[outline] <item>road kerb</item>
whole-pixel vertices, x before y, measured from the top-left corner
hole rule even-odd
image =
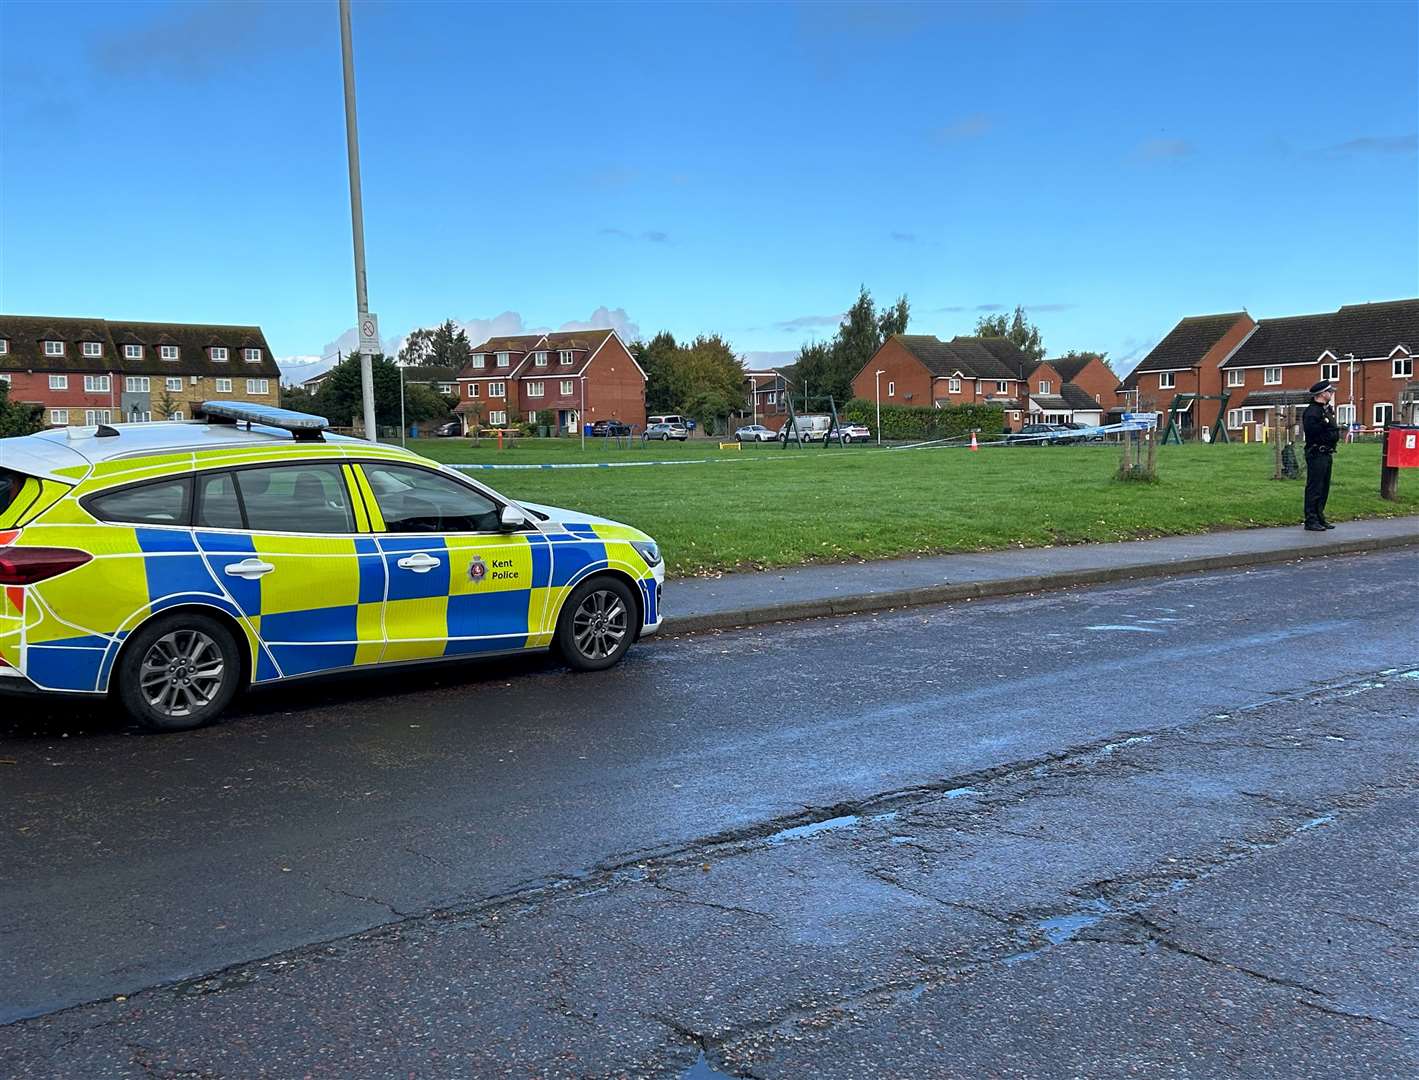
[[[1305,559],[1354,554],[1419,546],[1419,534],[1304,543],[1263,550],[1197,556],[1152,563],[1132,563],[978,581],[952,583],[783,602],[770,605],[666,618],[659,633],[666,635],[696,633],[815,618],[859,614],[887,609],[1017,595],[1123,581],[1256,566]]]

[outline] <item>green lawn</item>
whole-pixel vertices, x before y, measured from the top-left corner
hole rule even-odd
[[[661,542],[670,574],[681,576],[738,568],[785,566],[814,562],[1137,538],[1229,528],[1300,523],[1303,483],[1271,480],[1273,451],[1267,446],[1169,446],[1158,449],[1158,484],[1127,484],[1112,479],[1120,452],[1113,446],[987,448],[977,453],[961,450],[879,451],[874,446],[783,451],[774,444],[724,452],[704,442],[626,450],[590,445],[584,456],[577,440],[524,440],[513,450],[477,449],[460,439],[413,442],[410,448],[442,461],[512,463],[720,458],[726,463],[603,469],[476,471],[477,478],[515,498],[567,507],[634,524]],[[1379,447],[1373,443],[1343,447],[1336,458],[1328,516],[1335,520],[1419,512],[1419,476],[1402,475],[1400,504],[1378,499]]]

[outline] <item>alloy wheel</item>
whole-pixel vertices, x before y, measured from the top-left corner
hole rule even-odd
[[[588,594],[582,601],[573,615],[572,636],[576,649],[589,660],[603,659],[615,653],[629,634],[628,610],[621,596],[610,590],[598,589]]]
[[[220,646],[210,637],[200,630],[178,630],[161,637],[150,646],[140,665],[139,684],[143,698],[154,710],[168,717],[187,717],[208,705],[222,688],[226,670]]]

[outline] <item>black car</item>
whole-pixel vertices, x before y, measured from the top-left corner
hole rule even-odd
[[[1023,425],[1019,431],[1007,435],[1006,445],[1046,445],[1070,441],[1078,441],[1078,437],[1073,435],[1062,424],[1048,423],[1032,423]]]
[[[438,437],[457,437],[462,435],[463,431],[461,423],[457,421],[451,421],[436,428],[434,434]]]
[[[631,426],[615,419],[601,420],[592,423],[592,436],[627,436],[631,434]]]

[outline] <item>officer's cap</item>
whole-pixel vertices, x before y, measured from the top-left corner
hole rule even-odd
[[[1308,394],[1313,397],[1333,389],[1331,380],[1323,379],[1309,387]]]

